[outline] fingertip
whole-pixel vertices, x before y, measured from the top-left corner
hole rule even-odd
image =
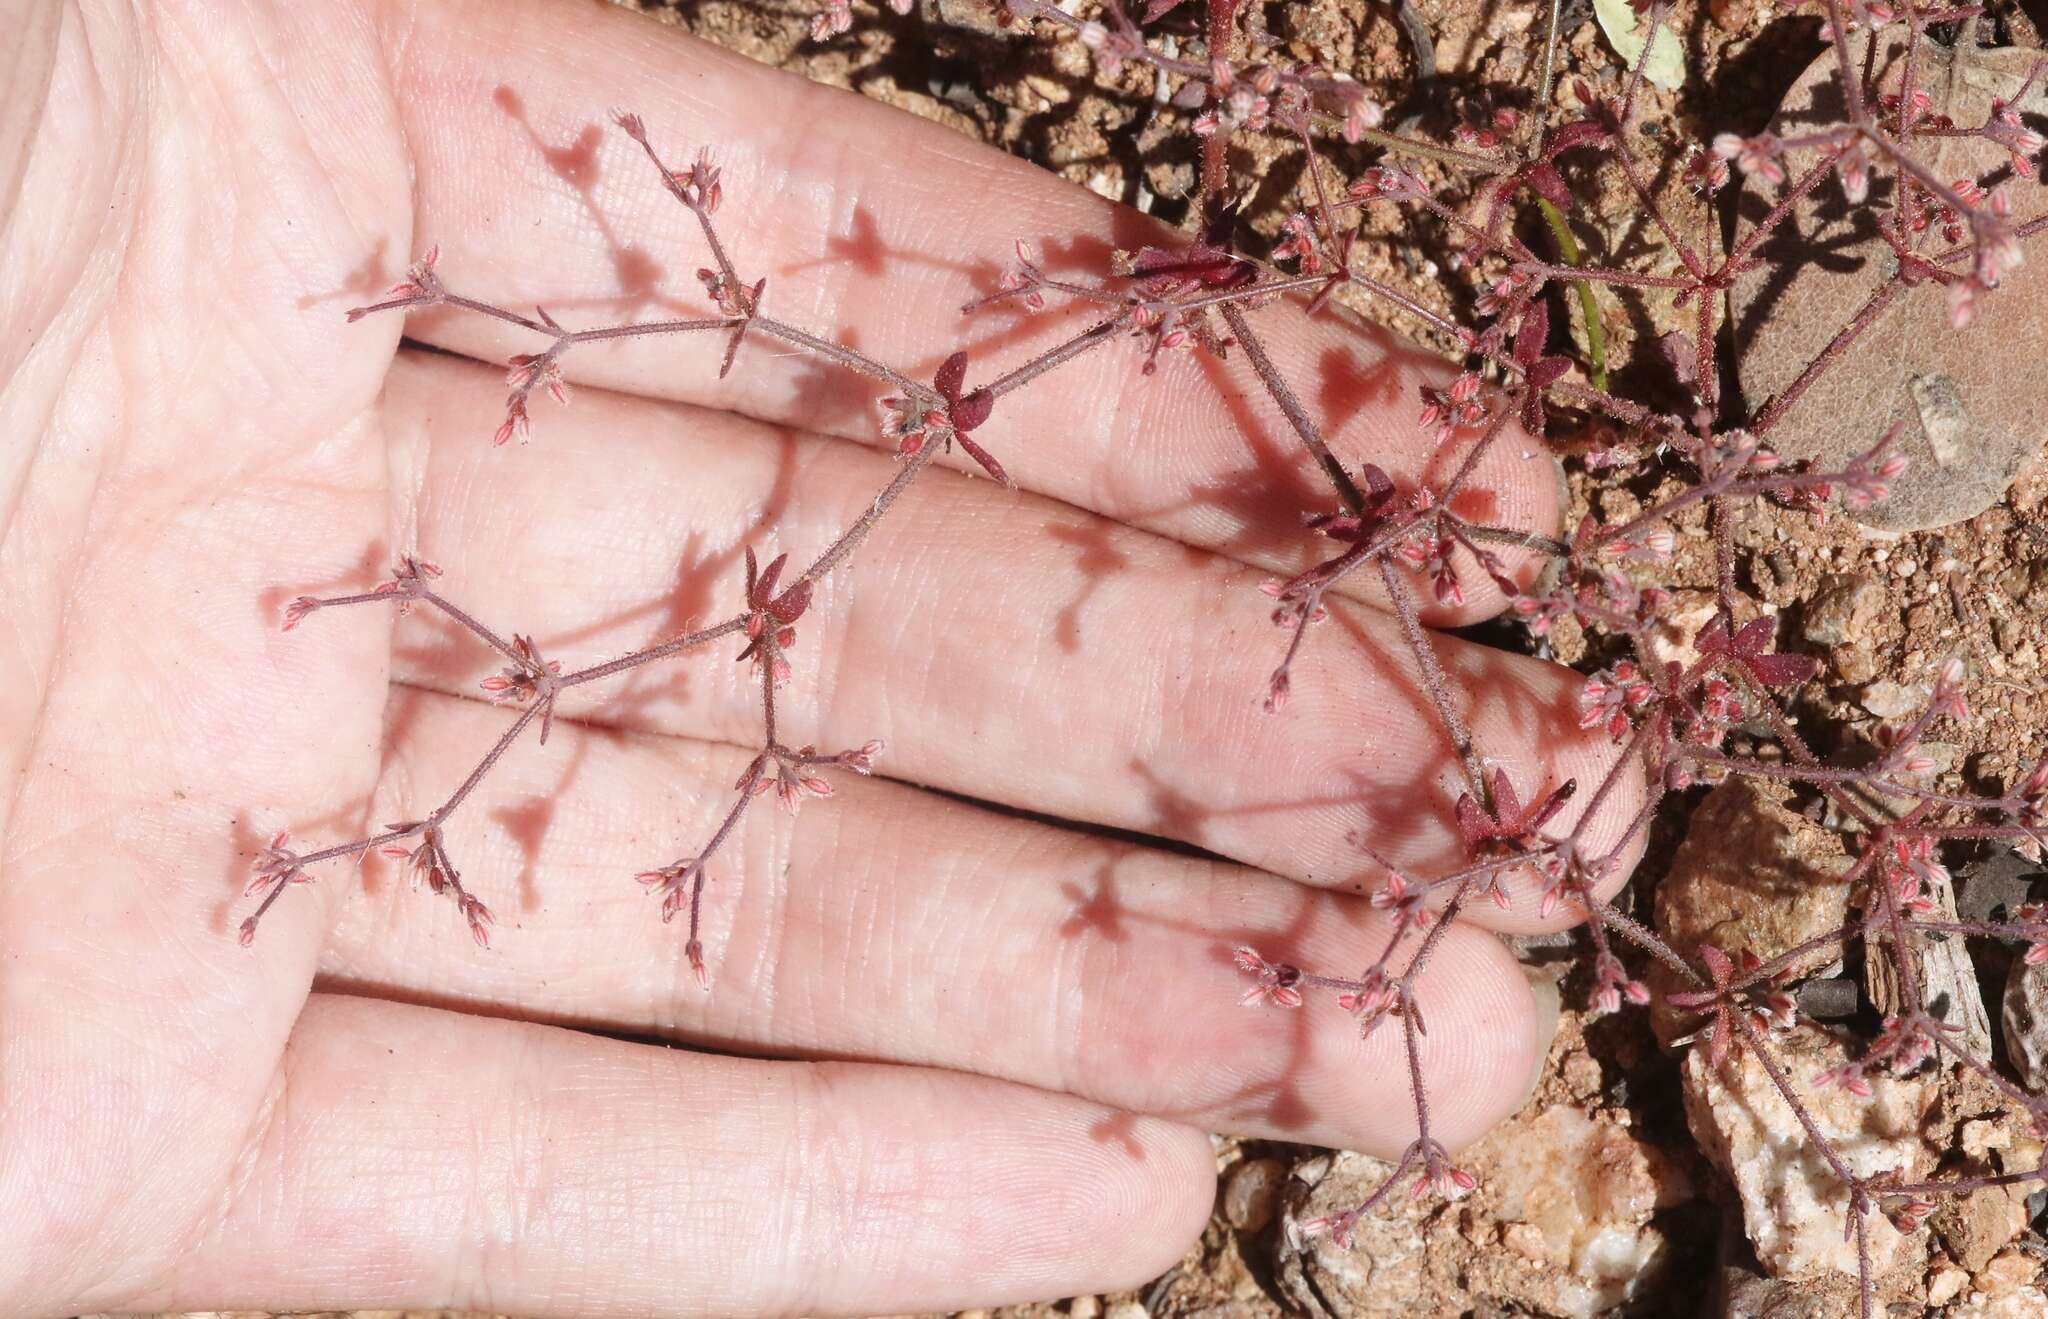
[[[1472,926],[1461,925],[1447,932],[1439,949],[1445,965],[1458,969],[1439,983],[1427,970],[1417,987],[1434,1049],[1425,1075],[1433,1135],[1454,1151],[1469,1145],[1523,1108],[1546,1054],[1554,1022],[1514,954],[1496,937]]]
[[[1208,1134],[1172,1121],[1107,1110],[1086,1120],[1085,1140],[1076,1144],[1075,1166],[1069,1175],[1054,1179],[1060,1201],[1055,1228],[1042,1242],[1047,1274],[1069,1276],[1062,1294],[1103,1293],[1141,1287],[1172,1268],[1206,1229],[1216,1194],[1215,1150]],[[999,1249],[1014,1248],[1014,1225],[996,1224]]]

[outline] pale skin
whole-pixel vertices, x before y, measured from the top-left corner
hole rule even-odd
[[[291,596],[364,590],[403,552],[443,564],[442,593],[577,668],[735,612],[741,546],[814,555],[889,481],[872,389],[751,338],[719,382],[720,336],[579,347],[570,408],[537,399],[532,443],[494,450],[503,358],[531,339],[446,311],[345,322],[432,243],[452,287],[593,326],[696,308],[702,238],[604,114],[629,107],[677,163],[708,143],[726,172],[722,232],[777,314],[925,378],[956,347],[981,381],[1088,322],[1069,312],[961,320],[1022,239],[1077,277],[1147,232],[1131,213],[926,122],[757,67],[605,7],[562,4],[81,5],[7,0],[0,86],[0,594],[10,678],[0,691],[0,1312],[452,1305],[536,1315],[903,1313],[1142,1285],[1177,1259],[1210,1212],[1213,1129],[1397,1154],[1415,1132],[1398,1029],[1364,1041],[1336,1009],[1241,1009],[1232,945],[1333,968],[1362,963],[1383,925],[1350,830],[1425,873],[1456,860],[1449,808],[1462,788],[1383,601],[1335,602],[1277,716],[1258,707],[1282,644],[1257,583],[1310,561],[1298,516],[1335,503],[1244,367],[1177,355],[1144,380],[1139,345],[1121,342],[1006,399],[979,433],[1022,489],[970,479],[954,461],[924,476],[799,622],[782,735],[830,749],[886,739],[881,771],[790,817],[763,802],[712,871],[706,993],[633,874],[700,847],[759,734],[758,692],[730,641],[565,698],[548,746],[521,741],[447,828],[450,851],[499,920],[489,951],[388,862],[326,864],[237,945],[253,849],[286,826],[308,847],[345,841],[443,800],[512,717],[476,690],[500,665],[472,639],[380,605],[322,612],[281,633]],[[1541,1056],[1542,1011],[1493,930],[1537,928],[1527,901],[1451,931],[1424,978],[1433,1133],[1455,1151],[1516,1109]],[[1434,471],[1415,386],[1448,373],[1388,340],[1282,308],[1258,313],[1346,462],[1376,461],[1407,482]],[[1443,661],[1484,749],[1524,790],[1597,777],[1611,749],[1575,728],[1574,677],[1536,662],[1450,641]],[[1489,457],[1474,491],[1489,521],[1555,533],[1555,468],[1518,433]],[[1467,604],[1428,621],[1473,622],[1500,604],[1475,574]],[[1058,826],[1060,819],[1174,839],[1210,856]]]

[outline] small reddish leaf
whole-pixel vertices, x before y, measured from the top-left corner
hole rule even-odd
[[[774,589],[788,558],[786,552],[773,560],[751,588],[749,603],[756,609],[765,608],[773,595]]]
[[[962,448],[996,480],[1007,487],[1012,484],[1000,462],[974,441],[964,434],[955,434]]]
[[[1545,153],[1553,159],[1562,152],[1601,141],[1610,136],[1610,130],[1598,120],[1585,119],[1559,126],[1550,134]]]
[[[1534,367],[1540,360],[1548,338],[1549,320],[1547,304],[1540,298],[1530,300],[1522,317],[1514,340],[1513,355],[1516,361],[1526,368]]]
[[[985,422],[992,411],[995,397],[984,390],[977,390],[953,403],[948,411],[956,434],[963,434],[976,428]]]
[[[768,606],[768,610],[781,623],[787,625],[795,622],[808,607],[813,592],[810,581],[799,581]]]
[[[1562,210],[1571,210],[1573,203],[1571,191],[1561,174],[1551,165],[1546,162],[1540,162],[1529,167],[1522,179],[1530,189]]]
[[[1496,818],[1505,824],[1520,815],[1522,810],[1519,797],[1505,771],[1497,769],[1492,785]]]
[[[934,387],[951,405],[958,400],[968,364],[968,358],[966,352],[955,352],[941,364],[934,376]]]
[[[1727,618],[1718,615],[1703,627],[1695,640],[1695,647],[1703,656],[1724,655],[1748,671],[1757,682],[1767,687],[1791,685],[1808,679],[1817,671],[1818,663],[1813,657],[1789,653],[1768,653],[1767,649],[1773,642],[1777,620],[1768,616],[1756,618],[1731,636]]]

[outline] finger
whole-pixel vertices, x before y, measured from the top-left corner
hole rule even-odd
[[[677,1039],[745,1052],[927,1064],[1001,1077],[1199,1126],[1397,1155],[1416,1134],[1401,1027],[1390,1020],[1362,1041],[1359,1024],[1322,991],[1300,1012],[1238,1007],[1248,984],[1232,953],[1247,945],[1271,960],[1352,975],[1382,955],[1389,926],[1362,898],[1315,892],[1273,876],[991,813],[924,792],[846,775],[833,796],[790,815],[764,797],[710,864],[704,916],[709,992],[685,960],[683,921],[667,925],[634,873],[698,852],[725,812],[749,754],[733,748],[567,725],[498,762],[486,801],[449,824],[449,845],[466,878],[499,918],[490,949],[476,949],[454,909],[378,867],[342,905],[322,962],[329,986]],[[1527,980],[1497,939],[1461,925],[1440,940],[1417,987],[1430,1028],[1417,1044],[1436,1138],[1456,1149],[1519,1107],[1544,1049]],[[401,734],[378,805],[394,815],[413,812],[465,777],[508,717],[479,703],[407,691],[393,710]],[[1419,942],[1411,937],[1387,965],[1400,972]],[[322,880],[353,889],[346,870]]]
[[[1468,855],[1451,822],[1470,783],[1415,660],[1393,619],[1341,606],[1312,631],[1295,666],[1290,704],[1270,716],[1260,706],[1288,635],[1272,626],[1256,572],[1084,514],[950,473],[932,473],[883,519],[850,569],[822,583],[790,656],[804,676],[783,700],[783,738],[834,751],[880,737],[890,745],[887,773],[1006,805],[1178,839],[1262,869],[1326,885],[1377,883],[1378,869],[1347,834],[1427,877],[1452,872]],[[443,589],[504,629],[536,634],[568,668],[599,661],[737,611],[741,545],[806,561],[863,511],[897,468],[881,455],[800,437],[725,414],[673,411],[618,396],[586,395],[548,444],[508,453],[477,444],[462,422],[495,387],[484,370],[433,357],[405,361],[386,394],[387,417],[418,491],[417,544],[451,571]],[[1614,759],[1605,738],[1577,730],[1579,678],[1562,668],[1440,636],[1444,697],[1525,801],[1575,780],[1589,800]],[[726,645],[680,664],[677,688],[651,687],[644,702],[604,714],[631,726],[759,745],[759,683]],[[473,648],[402,644],[400,675],[473,692]],[[1642,798],[1628,775],[1583,833],[1589,856],[1618,844]],[[1503,928],[1553,927],[1528,900],[1474,914]],[[602,688],[577,689],[565,710],[606,710]]]
[[[976,384],[1095,324],[1100,309],[1063,306],[1026,319],[1004,311],[962,318],[961,304],[989,292],[1019,239],[1066,277],[1102,279],[1113,251],[1174,240],[1155,222],[939,126],[608,13],[498,4],[409,11],[395,77],[418,167],[418,242],[440,244],[446,276],[466,294],[523,306],[537,299],[583,326],[706,306],[691,272],[710,262],[694,219],[670,198],[637,147],[603,122],[607,106],[638,111],[678,166],[706,146],[724,170],[720,223],[745,279],[768,278],[771,314],[829,338],[842,338],[924,380],[954,350],[968,351]],[[1294,571],[1328,553],[1301,533],[1301,516],[1335,509],[1337,500],[1240,352],[1223,363],[1206,354],[1166,353],[1156,375],[1140,375],[1144,345],[1124,339],[1001,401],[977,436],[1026,488],[1275,570]],[[1372,461],[1412,486],[1449,480],[1465,446],[1440,450],[1417,423],[1420,385],[1449,381],[1444,364],[1385,333],[1283,304],[1252,316],[1259,334],[1349,470]],[[872,443],[879,441],[878,389],[769,341],[749,342],[730,378],[716,378],[723,335],[710,342],[638,341],[573,352],[565,363],[580,380],[723,408]],[[1561,488],[1552,459],[1513,429],[1488,454],[1454,506],[1476,520],[1548,534],[1559,524]],[[468,315],[415,316],[412,334],[493,361],[538,346],[530,335]],[[1427,609],[1444,622],[1480,618],[1502,603],[1489,579],[1472,569],[1463,607]],[[470,423],[481,436],[497,425],[489,412]]]
[[[896,1313],[954,1309],[1136,1286],[1169,1266],[1199,1231],[1211,1204],[1214,1159],[1207,1139],[1191,1130],[1004,1083],[924,1070],[851,1064],[776,1064],[712,1057],[413,1007],[316,994],[296,1026],[268,1120],[252,1140],[235,1199],[162,1285],[130,1303],[149,1308],[457,1307],[537,1315]]]

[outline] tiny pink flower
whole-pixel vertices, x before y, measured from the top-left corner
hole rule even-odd
[[[1755,176],[1773,184],[1783,184],[1786,172],[1778,158],[1781,147],[1777,138],[1768,133],[1750,137],[1722,132],[1712,142],[1712,153],[1726,161],[1730,161],[1745,174]]]
[[[1255,950],[1247,946],[1241,946],[1234,951],[1234,961],[1240,970],[1253,977],[1254,983],[1239,1000],[1243,1006],[1269,1005],[1285,1008],[1299,1008],[1303,1001],[1299,986],[1302,973],[1292,965],[1269,963]]]

